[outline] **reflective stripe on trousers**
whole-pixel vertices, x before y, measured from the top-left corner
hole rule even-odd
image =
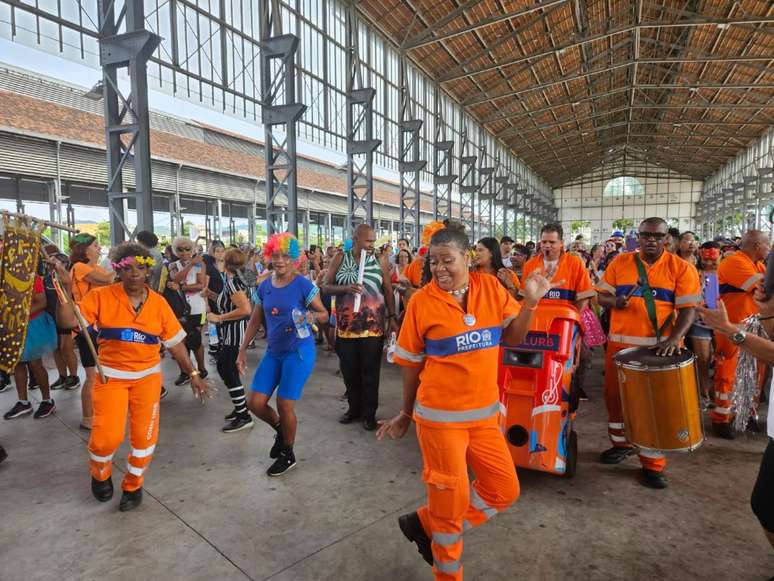
[[[423,477],[427,487],[428,503],[417,511],[423,526],[432,541],[435,579],[448,581],[462,579],[463,569],[461,561],[464,531],[484,523],[498,512],[507,508],[518,497],[519,489],[512,460],[495,415],[476,426],[467,428],[427,426],[417,423],[417,435],[422,452],[424,468]],[[472,484],[468,480],[468,468],[472,468],[477,478]]]

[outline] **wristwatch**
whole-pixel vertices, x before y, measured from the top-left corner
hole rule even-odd
[[[195,369],[188,375],[193,378],[194,377],[200,376],[200,371],[197,369]]]
[[[741,330],[740,330],[733,334],[729,337],[730,341],[736,345],[740,345],[745,341],[746,337],[746,332]]]

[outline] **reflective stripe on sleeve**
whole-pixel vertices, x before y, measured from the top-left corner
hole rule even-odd
[[[425,359],[425,354],[416,354],[409,352],[401,347],[400,345],[396,345],[395,350],[395,354],[399,357],[411,362],[420,363]]]
[[[627,441],[626,437],[618,436],[613,434],[609,434],[609,438],[614,442],[621,443],[626,443]]]
[[[127,471],[131,474],[137,476],[141,476],[144,472],[144,468],[142,468],[136,467],[128,463],[127,464]]]
[[[597,285],[598,290],[603,290],[608,292],[611,294],[616,294],[616,288],[608,283],[604,281],[599,281]]]
[[[741,286],[744,291],[748,290],[759,281],[764,279],[764,275],[760,273],[756,273],[748,278]]]
[[[726,415],[731,415],[732,413],[731,409],[729,408],[724,407],[716,406],[712,411],[717,414]]]
[[[702,298],[700,295],[684,295],[676,298],[675,303],[676,306],[694,303],[699,303]]]
[[[448,562],[440,562],[434,560],[434,565],[439,572],[451,574],[456,573],[460,569],[461,565],[459,560]]]
[[[730,401],[731,399],[732,394],[730,393],[716,392],[716,398],[719,400]]]
[[[462,533],[448,533],[432,532],[432,541],[437,544],[445,546],[449,546],[454,544],[458,542],[462,537]]]
[[[138,458],[144,458],[152,455],[155,449],[155,444],[145,449],[136,449],[132,448],[131,452],[131,456]]]
[[[112,454],[105,456],[99,456],[90,452],[90,458],[91,460],[96,462],[103,463],[110,462],[112,459],[114,454]]]
[[[161,372],[161,368],[160,363],[146,370],[138,371],[119,370],[102,365],[102,367],[105,375],[112,378],[133,380],[140,379]]]
[[[178,333],[168,340],[162,341],[163,345],[167,348],[171,348],[178,344],[186,338],[186,333],[182,328]]]
[[[483,420],[488,418],[498,413],[500,403],[497,401],[490,405],[482,408],[460,411],[442,410],[424,406],[417,402],[414,409],[417,417],[430,421],[439,422],[456,423],[461,422]]]

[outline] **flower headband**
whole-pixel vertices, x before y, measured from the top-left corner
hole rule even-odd
[[[112,262],[111,264],[114,271],[127,267],[131,265],[145,265],[149,267],[155,266],[156,262],[152,257],[136,256],[126,256],[118,262]]]

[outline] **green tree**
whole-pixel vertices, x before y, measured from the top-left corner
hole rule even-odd
[[[110,222],[108,221],[103,221],[98,223],[95,231],[95,235],[100,246],[110,247],[110,233],[111,235]]]
[[[612,226],[614,230],[619,230],[625,232],[633,227],[634,223],[633,219],[629,218],[621,218],[613,221]]]
[[[571,222],[571,233],[574,234],[580,233],[582,230],[587,229],[591,227],[591,222],[587,220],[576,220]]]

